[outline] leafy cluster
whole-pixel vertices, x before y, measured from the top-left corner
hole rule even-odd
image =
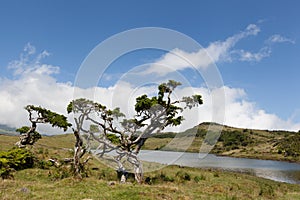
[[[12,176],[11,173],[12,171],[16,170],[20,170],[28,168],[32,168],[34,164],[34,155],[29,151],[25,149],[16,148],[8,151],[4,151],[0,152],[0,176],[3,178],[8,178]]]
[[[163,129],[168,126],[177,126],[181,124],[184,119],[184,117],[178,114],[188,107],[190,109],[203,103],[201,95],[194,95],[190,97],[184,97],[180,100],[174,101],[171,100],[173,91],[182,84],[173,80],[169,80],[167,83],[163,83],[158,86],[158,95],[150,98],[146,95],[142,95],[136,99],[135,110],[137,114],[135,119],[138,125],[145,125],[140,123],[150,119],[152,123],[147,125],[153,126],[153,125],[162,130]],[[185,107],[183,108],[178,103],[185,103]]]
[[[32,105],[27,105],[25,108],[27,111],[29,115],[29,120],[31,123],[31,127],[28,127],[24,126],[16,130],[21,133],[20,134],[20,140],[15,145],[21,148],[25,147],[27,145],[33,145],[37,140],[41,138],[41,135],[36,131],[37,125],[37,124],[42,123],[48,123],[52,125],[52,127],[57,127],[61,128],[65,131],[72,125],[67,121],[67,117],[63,115],[58,114],[50,110]]]
[[[58,114],[50,110],[32,105],[27,105],[25,108],[29,113],[31,121],[35,122],[36,123],[49,123],[54,127],[62,128],[65,132],[71,125],[67,120],[67,117],[63,116],[65,115]],[[37,116],[35,119],[33,116],[33,112],[36,112]]]

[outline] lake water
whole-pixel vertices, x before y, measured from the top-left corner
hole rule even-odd
[[[252,174],[256,176],[281,182],[293,183],[300,184],[300,164],[278,161],[262,160],[254,159],[238,158],[218,156],[211,154],[206,155],[195,153],[178,152],[166,151],[158,151],[144,150],[140,152],[139,158],[144,161],[155,162],[162,164],[173,164],[183,166],[193,167],[200,168],[215,168],[227,170],[231,171],[242,172]]]

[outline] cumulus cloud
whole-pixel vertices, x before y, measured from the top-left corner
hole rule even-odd
[[[168,53],[158,60],[147,70],[141,74],[146,74],[155,73],[160,75],[164,75],[170,72],[178,70],[182,70],[188,68],[192,66],[198,69],[204,69],[213,64],[217,62],[222,61],[231,60],[230,53],[232,49],[240,40],[249,36],[255,36],[260,32],[260,28],[256,24],[251,24],[246,27],[246,29],[230,37],[223,41],[217,41],[210,43],[207,47],[194,52],[187,52],[179,49],[175,49]]]
[[[247,93],[243,89],[239,88],[233,88],[226,86],[222,86],[224,87],[214,89],[210,91],[206,88],[182,88],[177,91],[178,96],[191,95],[191,91],[202,95],[204,102],[204,104],[197,109],[193,110],[188,110],[184,111],[184,116],[185,120],[181,127],[177,128],[178,131],[184,130],[193,126],[201,122],[213,121],[219,123],[235,127],[244,128],[262,129],[277,130],[292,130],[296,131],[300,129],[300,122],[296,122],[290,119],[284,120],[272,113],[268,113],[264,110],[258,107],[255,102],[248,101]],[[223,100],[222,95],[225,94],[225,102],[218,102],[218,100]],[[225,112],[225,118],[223,118],[223,113],[221,112]],[[219,108],[217,107],[221,105],[225,105]],[[221,115],[219,116],[212,116],[214,115]]]
[[[74,97],[74,90],[76,90],[76,97],[83,97],[91,99],[104,104],[110,107],[120,107],[122,112],[131,118],[134,114],[133,106],[136,97],[145,94],[151,95],[156,89],[156,85],[147,85],[138,87],[125,81],[121,81],[110,87],[76,88],[70,83],[66,82],[59,82],[53,75],[59,72],[60,67],[43,63],[42,58],[49,55],[42,52],[37,54],[35,48],[31,45],[27,45],[19,59],[11,62],[8,66],[16,76],[11,79],[3,76],[0,82],[0,124],[6,124],[13,127],[19,127],[25,125],[29,125],[27,113],[23,108],[28,104],[32,104],[50,109],[56,112],[66,115],[66,106]],[[182,86],[173,94],[178,98],[197,93],[202,95],[205,103],[197,109],[184,111],[185,120],[182,127],[171,129],[174,130],[184,130],[205,121],[215,121],[220,123],[224,123],[228,125],[247,128],[272,129],[300,130],[300,124],[289,120],[284,120],[275,115],[256,107],[256,104],[247,100],[247,94],[243,89],[226,87],[216,88],[211,91],[204,87],[195,88],[190,86]],[[47,126],[42,126],[38,129],[42,133],[62,133],[58,129],[50,128]],[[222,120],[222,116],[218,117],[212,115],[218,115],[218,110],[225,110],[225,121]],[[222,103],[220,98],[224,93],[227,99]],[[71,115],[69,120],[72,121]]]

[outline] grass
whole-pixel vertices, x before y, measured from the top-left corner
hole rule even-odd
[[[21,199],[76,199],[80,200],[85,199],[300,199],[300,186],[275,182],[246,175],[227,172],[186,168],[180,168],[176,166],[170,166],[158,171],[145,174],[145,177],[154,180],[149,184],[138,185],[133,183],[123,184],[116,182],[111,183],[110,180],[102,179],[95,175],[99,172],[93,171],[94,175],[80,181],[72,178],[67,178],[54,181],[50,179],[48,170],[36,169],[28,169],[16,172],[14,180],[4,180],[0,181],[0,199],[6,200]]]
[[[169,166],[153,172],[147,172],[144,176],[145,183],[138,185],[131,178],[127,184],[120,184],[117,179],[115,171],[94,159],[88,163],[88,177],[80,181],[67,175],[63,178],[55,175],[63,173],[63,169],[52,167],[44,169],[34,168],[13,172],[14,179],[4,180],[0,180],[0,199],[6,200],[25,199],[73,199],[77,200],[88,199],[167,199],[222,199],[226,200],[233,199],[300,199],[300,185],[293,184],[281,183],[256,177],[249,175],[209,169],[198,169],[186,167]],[[62,157],[70,155],[69,149],[72,148],[74,139],[72,135],[68,134],[59,136],[43,137],[31,150],[41,159],[47,159],[51,157]],[[17,137],[11,137],[0,135],[1,150],[6,150],[11,148],[18,139]],[[147,164],[154,165],[152,162]]]

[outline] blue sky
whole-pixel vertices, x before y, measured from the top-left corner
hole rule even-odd
[[[162,27],[178,31],[194,39],[205,48],[214,43],[223,42],[227,39],[245,31],[250,24],[255,25],[259,32],[240,39],[236,44],[226,52],[226,58],[217,60],[216,63],[226,87],[243,91],[239,97],[233,97],[238,103],[247,102],[256,108],[251,111],[259,113],[262,109],[267,114],[274,115],[289,124],[282,128],[288,128],[300,122],[300,98],[298,78],[300,71],[300,20],[300,2],[295,0],[283,1],[235,1],[231,0],[227,1],[70,1],[46,0],[42,1],[32,0],[24,1],[0,0],[0,74],[3,94],[9,93],[12,95],[11,89],[15,82],[22,78],[13,74],[15,69],[8,69],[9,64],[18,60],[25,46],[29,44],[36,49],[36,55],[46,50],[50,55],[45,56],[42,62],[48,65],[59,67],[59,72],[51,73],[48,78],[53,78],[54,83],[73,83],[77,72],[81,64],[92,49],[101,42],[113,35],[130,29],[144,27]],[[145,63],[158,61],[167,52],[150,50],[145,50],[124,56],[114,63],[108,75],[115,77],[105,87],[112,86],[119,77],[131,67]],[[15,124],[11,122],[0,119],[0,123]],[[232,123],[232,125],[248,126],[246,124]],[[11,87],[4,86],[4,82]],[[266,128],[273,127],[266,124]],[[245,57],[248,52],[250,57]]]

